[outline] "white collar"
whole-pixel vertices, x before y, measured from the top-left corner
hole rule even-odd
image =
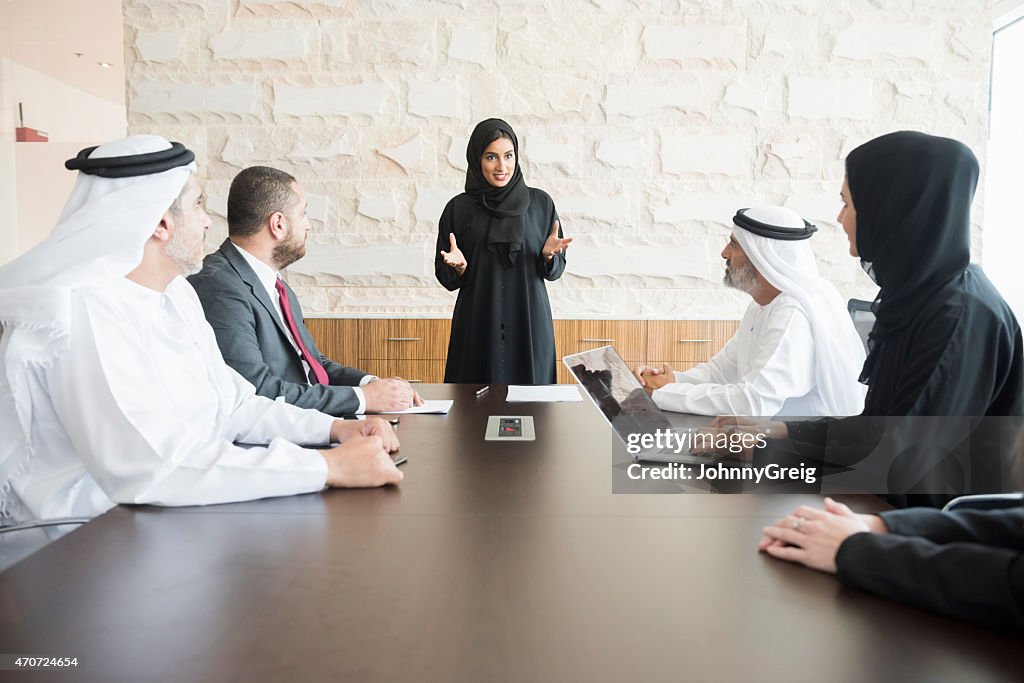
[[[269,292],[274,292],[276,288],[276,282],[280,276],[278,271],[275,270],[270,266],[238,245],[232,242],[232,244],[251,267],[265,289]]]
[[[153,301],[163,298],[166,291],[159,291],[141,284],[125,276],[113,281],[113,286],[121,290],[121,295],[132,296],[139,299]]]

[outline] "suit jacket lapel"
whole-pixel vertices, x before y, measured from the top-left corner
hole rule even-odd
[[[257,300],[261,303],[286,339],[290,340],[292,336],[289,330],[284,325],[273,303],[270,299],[266,290],[252,269],[234,245],[227,239],[221,246],[219,250],[228,262],[250,289]]]

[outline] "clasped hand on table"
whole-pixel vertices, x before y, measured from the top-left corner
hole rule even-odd
[[[327,463],[326,484],[331,487],[376,487],[388,484],[398,484],[405,476],[396,466],[388,454],[398,450],[399,446],[397,435],[389,423],[381,418],[370,417],[362,420],[335,420],[329,434],[332,441],[341,445],[319,450]]]
[[[853,513],[849,507],[830,498],[824,498],[824,510],[800,505],[792,514],[782,518],[763,529],[764,536],[757,546],[759,550],[777,558],[798,563],[823,572],[835,574],[837,569],[835,560],[840,546],[851,535],[864,532],[877,533],[888,533],[885,523],[880,516]]]
[[[417,392],[413,390],[409,382],[399,377],[392,377],[373,380],[361,387],[366,401],[365,412],[388,412],[405,410],[411,407],[423,405],[423,400]]]

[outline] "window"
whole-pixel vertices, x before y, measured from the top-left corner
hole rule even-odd
[[[994,32],[990,108],[990,133],[987,160],[982,262],[986,272],[1012,308],[1018,319],[1024,321],[1024,276],[1021,271],[1024,254],[1024,208],[1020,201],[1024,188],[1024,89],[1021,85],[1021,75],[1024,71],[1024,16]]]

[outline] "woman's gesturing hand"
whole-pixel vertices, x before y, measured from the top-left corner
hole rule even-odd
[[[447,252],[443,250],[440,252],[446,265],[453,268],[460,276],[463,275],[468,265],[466,258],[458,247],[454,233],[449,233],[450,241],[450,250]]]
[[[552,230],[545,242],[542,249],[543,256],[547,261],[551,261],[556,254],[564,252],[573,240],[573,237],[565,238],[559,238],[558,233],[560,228],[560,224],[557,219],[553,224]]]

